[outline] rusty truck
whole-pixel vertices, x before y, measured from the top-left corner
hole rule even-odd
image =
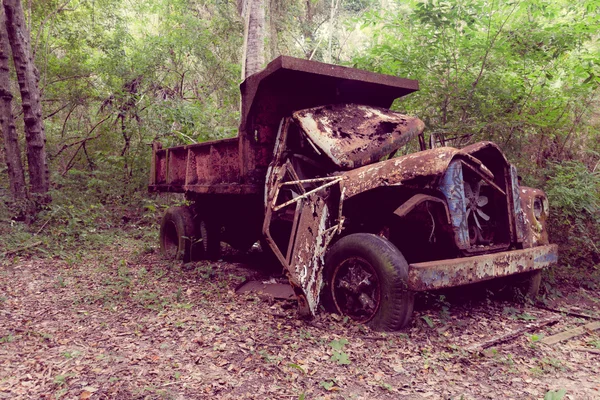
[[[540,286],[541,270],[557,262],[557,246],[549,243],[545,226],[549,211],[547,197],[541,190],[520,186],[516,170],[496,144],[484,141],[460,148],[432,146],[424,139],[424,124],[420,119],[389,110],[394,100],[418,90],[418,81],[283,56],[241,83],[241,120],[238,137],[169,148],[154,143],[149,191],[184,193],[190,205],[167,209],[160,227],[160,250],[165,257],[189,261],[195,252],[199,258],[217,259],[223,241],[238,249],[247,249],[260,240],[282,266],[297,299],[299,315],[309,317],[318,312],[319,306],[381,330],[394,330],[404,327],[411,320],[415,293],[500,278],[521,289],[525,295],[535,296]],[[413,152],[405,151],[414,139]]]

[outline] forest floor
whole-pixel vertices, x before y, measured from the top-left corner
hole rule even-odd
[[[600,319],[600,296],[597,289],[568,285],[547,287],[545,307],[567,309],[591,316],[583,318],[538,307],[502,301],[486,295],[485,290],[468,287],[418,297],[412,325],[396,333],[378,333],[334,315],[321,313],[312,321],[297,320],[295,304],[255,294],[236,295],[235,288],[246,279],[265,279],[257,256],[230,256],[214,263],[202,262],[183,265],[163,262],[144,238],[135,240],[122,233],[112,235],[102,249],[75,253],[67,257],[5,257],[0,264],[0,399],[393,399],[560,399],[600,399],[600,331],[590,332],[552,346],[541,343],[544,337]],[[511,332],[518,332],[515,336],[479,352],[469,349]],[[535,325],[550,319],[555,322],[536,329]]]

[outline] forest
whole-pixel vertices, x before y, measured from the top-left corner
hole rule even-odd
[[[0,22],[0,144],[0,398],[354,398],[564,398],[592,398],[600,388],[597,369],[600,339],[597,332],[577,340],[576,346],[551,347],[541,344],[543,336],[600,319],[600,3],[596,0],[136,0],[3,0]],[[158,255],[159,220],[169,206],[186,204],[183,196],[148,193],[153,141],[168,147],[236,137],[240,123],[240,83],[280,54],[417,80],[420,90],[395,101],[391,109],[422,119],[427,141],[460,148],[483,140],[495,142],[518,170],[523,184],[545,190],[550,204],[549,241],[559,245],[559,265],[544,272],[539,304],[516,305],[488,299],[488,289],[467,299],[454,292],[428,295],[416,305],[415,323],[405,333],[381,333],[330,314],[319,315],[307,325],[297,319],[290,304],[252,295],[236,299],[232,291],[247,276],[240,264],[256,262],[236,253],[218,261],[170,265]],[[483,331],[491,337],[516,331],[520,334],[474,353]],[[409,144],[399,156],[418,151],[417,144]],[[497,384],[483,382],[496,373]]]

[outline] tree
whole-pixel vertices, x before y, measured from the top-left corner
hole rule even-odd
[[[265,62],[265,7],[264,0],[239,0],[238,5],[238,9],[242,17],[245,18],[245,35],[242,64],[242,78],[245,78],[261,70]]]
[[[42,112],[38,82],[38,73],[33,61],[30,43],[30,34],[26,24],[20,0],[3,0],[6,20],[6,30],[12,52],[16,72],[20,89],[24,119],[25,132],[27,145],[27,154],[31,193],[46,194],[49,189],[49,170],[46,157],[45,143],[46,141],[42,117]]]
[[[21,157],[17,133],[12,112],[12,94],[10,89],[9,48],[8,38],[5,26],[5,19],[4,10],[0,8],[0,125],[3,135],[6,163],[8,168],[9,181],[11,194],[14,200],[24,199],[26,193],[25,186],[24,172]]]

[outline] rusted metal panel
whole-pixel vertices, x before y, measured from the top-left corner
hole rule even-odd
[[[352,104],[336,104],[307,109],[295,112],[293,116],[313,143],[322,151],[339,167],[343,169],[351,169],[375,162],[395,151],[401,147],[424,130],[424,123],[417,118],[404,115],[386,109],[368,106]]]
[[[530,247],[548,244],[549,242],[548,234],[545,228],[546,221],[549,214],[549,206],[547,198],[545,194],[542,190],[525,187],[520,187],[519,192],[520,205],[523,211],[524,236],[523,243],[523,247]]]
[[[470,248],[470,242],[466,210],[467,208],[467,201],[465,196],[462,163],[460,160],[454,160],[448,167],[442,179],[439,188],[446,198],[451,217],[451,222],[454,233],[457,246],[462,249]]]
[[[326,238],[330,222],[330,214],[326,202],[316,193],[301,200],[301,210],[294,241],[293,250],[289,264],[290,272],[296,276],[303,292],[299,299],[306,304],[299,303],[299,314],[306,317],[316,314],[322,282],[322,270],[324,263],[324,256],[328,243]]]
[[[489,141],[481,141],[465,147],[460,150],[464,153],[472,155],[476,158],[481,159],[487,159],[492,153],[500,159],[506,165],[510,165],[502,151],[497,144]],[[481,154],[485,154],[485,156],[480,156]]]
[[[454,156],[460,153],[458,149],[448,148],[437,148],[396,158],[365,166],[343,173],[346,198],[350,198],[355,195],[377,187],[397,185],[414,185],[423,189],[434,188]]]
[[[360,70],[289,57],[281,56],[274,60],[262,71],[249,77],[241,84],[242,106],[240,130],[240,171],[244,182],[264,182],[265,172],[271,160],[278,125],[281,119],[290,115],[295,111],[328,104],[347,103],[354,103],[388,108],[395,99],[418,90],[418,81]]]
[[[409,214],[415,207],[424,202],[430,201],[436,203],[441,204],[445,211],[447,218],[446,222],[449,224],[451,223],[450,213],[447,204],[442,199],[428,195],[422,194],[417,194],[412,197],[395,210],[394,213],[400,217],[403,217]]]
[[[547,245],[521,250],[509,251],[478,256],[428,262],[409,264],[408,289],[415,291],[422,291],[463,285],[488,280],[495,278],[549,267],[557,262],[557,245]]]
[[[517,170],[515,166],[511,164],[510,169],[510,180],[509,178],[510,186],[510,200],[512,204],[513,223],[515,232],[515,242],[521,243],[524,241],[527,230],[527,226],[526,217],[521,203],[522,201],[520,194]],[[528,248],[532,246],[524,246]]]

